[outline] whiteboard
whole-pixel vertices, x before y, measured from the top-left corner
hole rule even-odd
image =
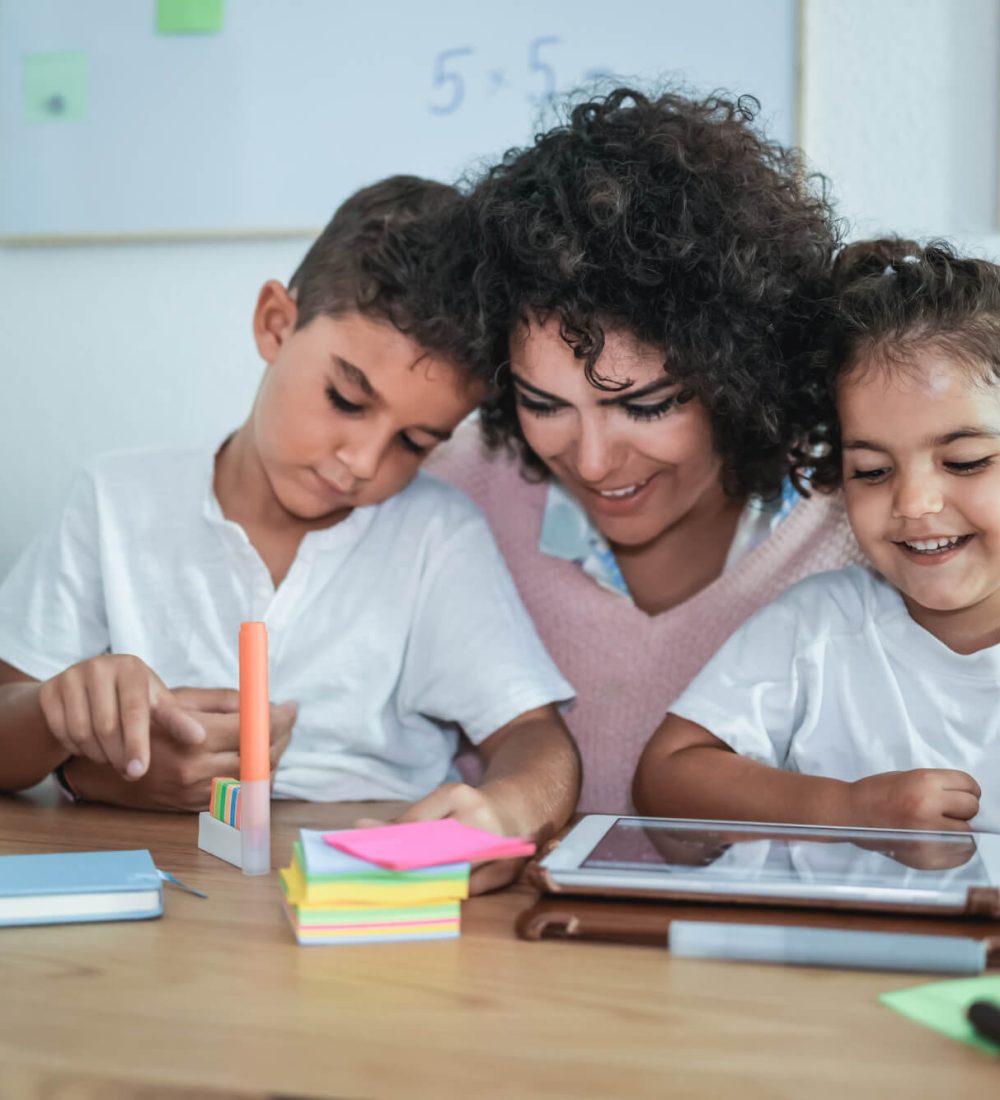
[[[427,0],[419,5],[396,0],[226,0],[221,30],[205,34],[158,34],[156,0],[0,0],[0,236],[6,239],[152,237],[175,235],[313,233],[355,188],[395,172],[450,180],[521,144],[552,120],[553,97],[614,78],[651,86],[667,78],[703,92],[718,88],[755,95],[763,104],[762,125],[778,141],[793,142],[796,130],[798,5],[795,0],[641,0],[615,6],[604,0],[514,0],[493,4],[464,0]]]

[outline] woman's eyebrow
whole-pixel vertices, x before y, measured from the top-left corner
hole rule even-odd
[[[620,391],[609,397],[599,399],[597,403],[603,406],[623,404],[644,397],[649,396],[676,385],[676,381],[666,376],[636,390]],[[534,394],[552,401],[565,403],[564,399],[530,383],[515,372],[511,370],[511,377],[518,386]]]

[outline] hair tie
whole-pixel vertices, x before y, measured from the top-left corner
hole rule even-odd
[[[897,274],[899,264],[915,264],[920,262],[920,258],[916,255],[908,254],[895,261],[888,263],[883,270],[882,276],[891,276]]]

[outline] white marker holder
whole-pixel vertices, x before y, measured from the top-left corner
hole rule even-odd
[[[199,826],[198,845],[200,849],[239,868],[243,866],[241,830],[220,820],[207,811],[199,813]]]

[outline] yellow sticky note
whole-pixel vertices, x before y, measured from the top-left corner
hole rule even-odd
[[[22,86],[24,98],[24,113],[27,121],[34,123],[84,120],[89,111],[89,58],[84,52],[66,52],[29,54],[22,57]]]
[[[222,31],[224,19],[224,0],[157,0],[156,15],[156,29],[159,34],[170,35],[201,34],[216,34]]]

